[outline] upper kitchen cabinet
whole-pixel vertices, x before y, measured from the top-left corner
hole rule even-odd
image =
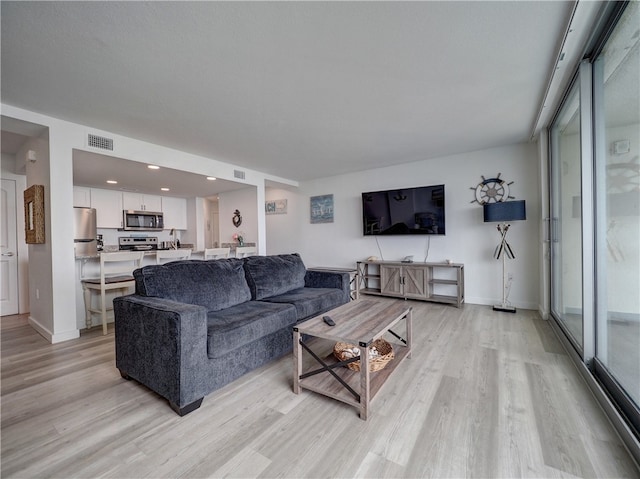
[[[92,190],[88,187],[84,187],[74,186],[73,191],[73,207],[91,207],[91,196],[90,192]]]
[[[123,196],[121,192],[117,191],[91,188],[91,207],[96,209],[97,213],[97,228],[122,228],[122,223],[123,217],[122,213],[123,209]]]
[[[122,195],[122,199],[123,209],[128,210],[158,212],[162,212],[162,197],[153,195],[145,195],[137,193],[123,192]]]
[[[170,229],[172,228],[180,230],[187,230],[187,201],[185,198],[167,197],[162,197],[162,210],[164,218],[164,229]]]

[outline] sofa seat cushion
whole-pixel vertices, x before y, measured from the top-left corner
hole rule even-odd
[[[210,359],[218,358],[236,349],[284,328],[291,327],[296,323],[296,310],[292,305],[250,301],[222,310],[207,313],[207,354]]]
[[[334,288],[299,288],[277,296],[267,298],[261,301],[264,303],[276,303],[280,304],[285,303],[292,304],[296,309],[298,321],[306,319],[320,314],[336,307],[344,303],[342,291]]]
[[[148,297],[158,297],[180,302],[203,306],[209,311],[217,311],[243,303],[251,299],[251,294],[245,278],[242,260],[234,258],[209,261],[193,260],[176,261],[161,265],[148,265],[134,271],[134,275],[136,282],[136,293]]]
[[[299,254],[288,254],[268,256],[253,256],[244,258],[244,267],[246,276],[246,280],[250,288],[252,299],[257,300],[261,300],[270,297],[279,295],[305,286],[305,279],[306,269]]]

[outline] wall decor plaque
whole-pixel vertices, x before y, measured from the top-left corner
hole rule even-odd
[[[326,194],[328,195],[314,196],[310,198],[310,224],[329,223],[333,223],[334,219],[334,199],[333,194]]]
[[[265,202],[265,214],[269,215],[274,214],[287,214],[287,199],[281,199],[277,200],[270,200]]]
[[[44,198],[44,185],[33,185],[24,191],[25,230],[26,244],[45,244],[45,221]]]

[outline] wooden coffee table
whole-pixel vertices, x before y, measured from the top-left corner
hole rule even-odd
[[[350,302],[326,313],[304,322],[294,327],[294,376],[293,391],[298,395],[301,389],[307,389],[343,402],[358,408],[361,419],[366,420],[368,415],[370,402],[393,371],[411,352],[412,308],[403,301],[387,302],[365,299]],[[335,342],[340,341],[357,345],[361,351],[359,372],[347,368],[344,361],[340,362],[332,355],[318,355],[313,349],[314,337]],[[395,357],[381,371],[371,372],[369,361],[369,347],[373,341],[388,333],[386,339],[393,345]],[[303,371],[303,351],[307,351],[321,367],[316,369]],[[404,319],[406,339],[390,329]],[[325,315],[330,316],[335,322],[336,326],[329,326],[321,319]]]

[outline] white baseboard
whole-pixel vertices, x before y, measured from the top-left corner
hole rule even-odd
[[[496,304],[500,304],[502,300],[494,298],[487,298],[465,297],[465,303],[492,306]],[[538,304],[527,302],[519,302],[515,301],[511,303],[514,307],[518,309],[535,310],[539,310]]]
[[[62,333],[53,334],[48,328],[39,323],[36,319],[29,315],[28,320],[29,324],[42,336],[49,342],[52,344],[54,344],[65,341],[78,338],[80,334],[79,330],[73,330]]]
[[[539,305],[538,308],[538,312],[540,316],[543,320],[549,320],[549,311],[545,309],[542,305]]]

